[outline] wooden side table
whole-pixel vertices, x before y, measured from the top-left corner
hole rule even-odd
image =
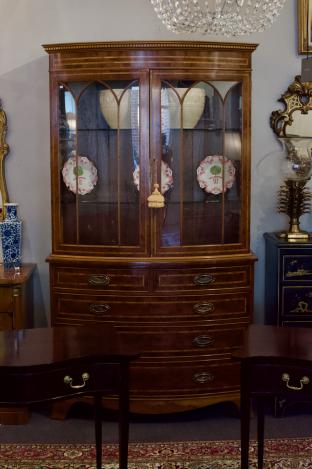
[[[14,269],[5,269],[0,264],[0,330],[9,330],[25,328],[29,328],[33,326],[33,274],[36,264],[28,263],[22,265],[18,272]],[[23,408],[13,408],[15,407],[5,408],[0,408],[0,424],[22,424],[27,422],[29,418],[29,412],[27,407]]]
[[[110,325],[104,326],[59,326],[52,328],[40,328],[5,331],[0,332],[0,380],[2,384],[0,388],[0,404],[6,405],[21,406],[37,402],[49,401],[82,395],[89,395],[94,398],[95,406],[95,416],[96,469],[102,469],[102,396],[107,395],[114,395],[118,397],[119,407],[119,469],[127,469],[129,422],[129,366],[131,361],[139,357],[138,351],[120,334]]]
[[[258,439],[258,468],[263,469],[264,435],[264,401],[269,398],[290,399],[296,398],[296,402],[312,401],[312,328],[287,328],[275,326],[251,325],[247,330],[243,347],[233,354],[233,358],[238,358],[241,362],[241,469],[249,469],[249,444],[250,410],[251,399],[256,400]]]

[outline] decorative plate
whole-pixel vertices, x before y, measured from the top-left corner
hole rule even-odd
[[[96,185],[98,180],[97,170],[93,163],[85,156],[71,156],[65,163],[62,170],[62,174],[64,182],[68,189],[74,193],[76,193],[77,187],[78,185],[78,195],[84,195],[90,193]],[[78,184],[77,181],[77,176],[78,178]]]
[[[197,169],[197,180],[201,188],[205,190],[205,192],[215,194],[219,194],[223,192],[232,187],[235,180],[235,168],[232,161],[223,156],[219,155],[212,155],[204,158]],[[224,176],[222,175],[224,170]]]
[[[173,187],[173,174],[171,169],[167,163],[162,160],[161,163],[161,192],[162,194],[166,193],[169,189]],[[139,164],[134,171],[133,174],[133,181],[138,191],[139,189],[139,183],[140,171]]]

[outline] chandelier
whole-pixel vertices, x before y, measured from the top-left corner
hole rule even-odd
[[[205,34],[211,34],[229,36],[237,36],[262,31],[274,22],[286,0],[150,0],[158,16],[168,29],[176,33],[193,33],[197,32]]]

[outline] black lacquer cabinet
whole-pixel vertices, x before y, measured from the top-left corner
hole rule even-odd
[[[266,258],[265,263],[265,322],[268,324],[286,326],[312,326],[312,240],[293,243],[281,238],[275,233],[264,233]]]

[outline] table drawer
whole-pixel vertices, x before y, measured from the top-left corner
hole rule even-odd
[[[238,390],[240,382],[240,364],[229,361],[216,361],[212,363],[208,362],[200,362],[193,363],[181,361],[165,365],[163,364],[153,364],[139,365],[134,362],[131,366],[131,394],[134,398],[137,393],[146,395],[150,394],[154,395],[159,393],[164,397],[169,397],[177,393],[181,396],[182,395],[206,394],[212,392]]]
[[[288,397],[288,396],[301,398],[304,397],[312,397],[312,368],[310,367],[289,365],[287,363],[283,364],[273,364],[261,365],[253,365],[250,369],[248,374],[249,376],[248,380],[251,392],[260,393],[271,393],[276,395]]]
[[[120,377],[119,365],[115,363],[109,364],[89,364],[73,366],[66,366],[50,371],[36,371],[32,373],[23,374],[20,372],[3,371],[3,378],[5,383],[6,378],[10,384],[9,388],[2,386],[0,390],[0,399],[3,404],[7,402],[18,404],[20,396],[23,396],[23,404],[28,403],[59,397],[65,397],[97,390],[113,393],[119,389]]]
[[[115,299],[111,296],[98,295],[94,296],[76,295],[56,292],[53,296],[53,310],[58,312],[56,321],[69,319],[76,322],[85,321],[120,321],[131,322],[140,321],[144,323],[166,320],[175,322],[180,321],[195,322],[216,321],[222,319],[248,318],[249,311],[251,310],[250,297],[248,293],[235,294],[180,297],[148,297],[143,299],[139,297],[130,297]]]
[[[145,292],[149,290],[149,273],[147,270],[139,269],[121,269],[101,268],[51,267],[52,283],[55,288],[68,288],[77,290],[108,291],[128,291]]]
[[[250,285],[250,266],[227,266],[229,267],[210,268],[194,269],[158,270],[154,272],[154,287],[155,291],[171,292],[174,291],[198,291],[225,288],[240,288]]]
[[[14,288],[8,287],[0,287],[0,313],[13,312],[14,310],[13,289]]]

